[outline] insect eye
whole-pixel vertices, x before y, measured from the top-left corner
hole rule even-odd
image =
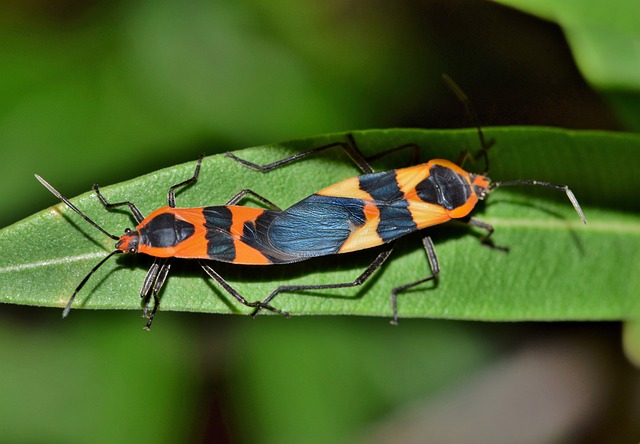
[[[134,254],[137,252],[136,248],[134,247],[130,247],[132,248],[129,248],[128,252]]]
[[[124,233],[127,234],[131,232],[132,230],[129,228],[125,228]]]

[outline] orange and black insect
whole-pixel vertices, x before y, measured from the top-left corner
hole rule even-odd
[[[197,259],[205,272],[242,304],[254,308],[254,315],[263,308],[282,314],[289,314],[270,305],[274,297],[283,292],[360,286],[379,268],[390,255],[397,240],[405,235],[457,218],[487,232],[480,240],[486,245],[495,247],[490,238],[494,230],[492,226],[469,216],[476,204],[497,188],[518,185],[540,186],[564,191],[584,223],[586,219],[575,196],[568,186],[533,180],[518,180],[492,183],[487,176],[489,143],[485,143],[482,131],[476,124],[482,147],[479,154],[485,161],[485,170],[480,174],[469,173],[451,161],[438,159],[410,167],[375,173],[368,162],[390,153],[409,147],[418,153],[418,145],[410,144],[394,148],[368,158],[361,155],[351,135],[348,143],[336,142],[265,165],[257,165],[227,153],[230,158],[258,171],[266,172],[321,151],[337,147],[344,150],[365,174],[345,180],[316,192],[283,211],[262,196],[248,189],[243,190],[230,199],[225,205],[194,208],[175,208],[175,189],[196,182],[202,159],[198,161],[193,177],[169,188],[167,206],[160,208],[145,218],[132,202],[108,203],[95,184],[96,195],[107,209],[128,205],[138,224],[135,230],[126,229],[121,237],[112,235],[84,214],[43,179],[36,176],[46,188],[97,229],[117,241],[115,250],[97,264],[78,285],[63,313],[67,315],[75,296],[95,271],[112,256],[119,253],[144,253],[155,258],[141,289],[148,330],[159,306],[159,293],[167,278],[172,258]],[[210,260],[243,265],[264,265],[294,263],[315,257],[346,253],[377,247],[384,247],[368,267],[353,282],[312,285],[281,285],[262,301],[250,302],[229,285],[205,260]],[[437,279],[440,269],[432,240],[427,233],[422,240],[432,273],[422,279],[394,288],[391,295],[394,324],[398,319],[397,294],[427,281]],[[271,209],[261,209],[234,205],[247,194],[252,194]],[[468,114],[474,118],[467,98],[452,81],[447,80],[466,106]],[[155,302],[150,314],[148,309],[151,297]]]
[[[323,189],[282,211],[265,213],[252,222],[258,229],[242,241],[270,257],[286,257],[301,260],[313,257],[352,252],[387,245],[356,280],[346,283],[311,285],[281,286],[262,301],[268,306],[275,296],[284,292],[351,287],[363,284],[390,255],[397,240],[406,235],[456,218],[487,232],[480,240],[488,246],[495,248],[490,238],[494,231],[491,225],[469,216],[476,204],[494,190],[506,186],[525,185],[540,186],[564,191],[583,222],[587,222],[578,201],[568,186],[533,180],[517,180],[492,183],[486,175],[470,173],[449,160],[437,159],[410,167],[375,173],[367,160],[357,149],[350,135],[350,144],[335,143],[289,157],[268,165],[256,165],[227,152],[228,156],[248,167],[264,173],[305,157],[333,147],[343,148],[365,174],[347,179]],[[427,233],[422,240],[432,273],[421,279],[392,289],[393,324],[398,321],[397,294],[427,281],[437,279],[440,269],[432,240]],[[380,153],[375,158],[403,148],[417,149],[416,145],[410,144]],[[485,157],[489,145],[485,145],[479,154]],[[255,313],[264,307],[256,307]]]
[[[495,246],[490,238],[494,231],[492,226],[469,215],[476,204],[497,188],[520,185],[539,186],[564,191],[581,219],[586,225],[586,218],[575,196],[568,186],[533,180],[520,180],[493,182],[486,176],[489,168],[488,151],[494,141],[486,142],[483,133],[469,99],[452,79],[444,74],[443,79],[465,106],[467,114],[476,127],[482,148],[474,158],[484,158],[485,170],[479,174],[467,172],[461,166],[470,155],[465,152],[457,164],[445,159],[437,159],[410,167],[375,173],[369,162],[402,149],[412,149],[416,160],[420,149],[416,144],[408,144],[387,150],[367,158],[358,149],[352,135],[348,135],[349,143],[338,142],[300,153],[267,165],[258,165],[237,157],[229,152],[227,156],[248,167],[264,173],[311,155],[335,147],[343,149],[354,162],[366,174],[347,179],[323,189],[282,211],[266,213],[258,217],[254,224],[258,228],[251,237],[242,241],[271,257],[306,258],[352,252],[386,245],[369,266],[353,282],[315,285],[280,286],[262,301],[266,306],[281,292],[353,287],[363,284],[390,255],[398,239],[408,234],[455,219],[460,220],[487,232],[480,240],[484,245],[502,250],[508,249]],[[418,280],[393,288],[391,298],[394,325],[398,321],[397,294],[438,277],[440,269],[433,242],[426,232],[422,240],[432,274]],[[264,308],[256,307],[254,314]]]
[[[76,295],[96,270],[113,255],[123,253],[144,253],[155,258],[144,280],[140,294],[144,302],[144,315],[148,320],[145,328],[149,329],[160,304],[159,294],[169,274],[172,258],[197,259],[205,272],[243,305],[254,308],[254,315],[263,308],[282,314],[289,314],[270,305],[274,297],[283,292],[351,287],[361,285],[381,266],[391,253],[397,239],[416,231],[454,219],[459,219],[487,232],[481,242],[493,247],[490,237],[494,230],[490,225],[469,216],[475,205],[493,190],[504,186],[531,185],[557,189],[565,192],[584,223],[586,219],[572,191],[566,186],[532,180],[521,180],[492,183],[486,175],[469,173],[449,160],[437,159],[411,167],[382,172],[374,172],[368,161],[403,148],[418,149],[413,143],[392,149],[366,159],[356,147],[353,137],[349,136],[349,143],[336,142],[263,166],[254,164],[228,153],[229,157],[251,168],[266,172],[315,153],[336,147],[344,149],[365,174],[347,179],[323,189],[284,210],[252,190],[245,189],[233,196],[225,205],[193,208],[175,208],[175,189],[197,182],[202,159],[198,161],[194,174],[190,179],[170,187],[168,194],[168,205],[157,209],[145,218],[136,206],[130,202],[107,203],[96,184],[94,189],[99,200],[107,209],[128,206],[138,224],[134,230],[128,229],[119,237],[111,234],[88,217],[42,178],[35,176],[46,188],[89,223],[116,241],[115,249],[98,263],[78,285],[62,315],[68,314]],[[358,278],[351,282],[314,285],[281,285],[262,301],[250,302],[232,287],[205,261],[209,260],[244,265],[265,265],[293,263],[317,257],[357,251],[387,245]],[[417,285],[437,278],[440,269],[431,237],[426,233],[423,243],[431,269],[430,276],[395,288],[392,293],[393,322],[397,322],[397,294]],[[271,208],[264,209],[234,205],[249,193]],[[483,143],[481,154],[486,158],[488,146]],[[153,309],[149,313],[149,304],[153,297]]]
[[[195,208],[176,208],[175,199],[175,189],[196,183],[203,157],[198,160],[193,177],[169,188],[168,195],[168,205],[157,209],[145,218],[137,207],[129,201],[114,203],[109,203],[102,195],[97,184],[93,187],[99,200],[108,210],[127,205],[138,224],[134,230],[127,228],[122,236],[114,236],[83,213],[44,179],[37,175],[36,177],[46,188],[80,216],[103,233],[117,241],[114,250],[93,267],[76,288],[63,312],[63,317],[67,316],[77,294],[95,271],[114,255],[124,253],[142,253],[152,256],[154,260],[144,280],[140,294],[144,304],[144,316],[148,319],[145,329],[149,329],[160,304],[159,294],[169,274],[172,258],[198,259],[203,270],[237,300],[244,305],[259,309],[263,308],[279,313],[283,313],[269,305],[259,301],[249,302],[235,290],[214,270],[203,260],[215,260],[224,262],[248,264],[267,264],[272,263],[264,254],[242,241],[244,227],[266,213],[279,210],[274,204],[251,190],[245,189],[236,194],[223,206],[214,206]],[[234,205],[247,194],[251,194],[273,210],[268,210]],[[155,301],[151,312],[148,311],[151,298]]]

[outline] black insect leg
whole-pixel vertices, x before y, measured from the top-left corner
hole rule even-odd
[[[184,181],[174,185],[169,188],[168,195],[168,206],[175,209],[175,190],[181,187],[187,186],[196,182],[199,175],[200,170],[202,161],[205,154],[202,154],[198,159],[194,173],[192,177]]]
[[[162,260],[158,259],[155,259],[144,280],[142,288],[140,292],[140,296],[144,302],[143,309],[143,317],[147,319],[147,323],[144,328],[145,330],[149,330],[159,307],[160,301],[159,294],[168,276],[171,264],[169,259]],[[149,305],[152,297],[155,303],[149,315]]]
[[[114,250],[93,267],[76,288],[70,299],[65,307],[63,311],[62,317],[66,318],[68,315],[74,300],[76,296],[96,270],[102,266],[108,259],[117,254],[123,253],[119,250]]]
[[[433,243],[429,236],[425,236],[422,240],[427,256],[431,271],[431,275],[413,282],[394,288],[391,293],[391,300],[393,313],[393,317],[390,324],[397,325],[398,321],[397,299],[398,294],[425,282],[433,280],[437,281],[440,271],[439,263],[437,257]]]
[[[138,224],[144,220],[144,217],[137,207],[132,202],[126,201],[114,203],[110,203],[104,198],[99,189],[99,185],[94,183],[93,188],[98,198],[105,208],[109,210],[122,206],[128,206]]]
[[[199,263],[205,272],[213,279],[228,293],[245,306],[255,308],[258,310],[263,308],[285,316],[289,318],[289,313],[275,308],[267,303],[259,301],[249,302],[222,277],[214,269],[201,260]]]
[[[412,143],[407,143],[399,146],[384,150],[380,152],[366,158],[368,162],[372,162],[381,158],[402,150],[411,150],[411,165],[416,165],[420,163],[420,148],[418,144]]]
[[[249,189],[244,189],[239,192],[227,201],[225,205],[229,206],[230,205],[234,205],[241,200],[247,195],[250,195],[257,199],[264,204],[270,208],[274,210],[281,211],[281,209],[266,198],[255,192]]]
[[[418,164],[420,147],[414,143],[409,143],[385,150],[381,152],[368,157],[364,156],[359,149],[353,135],[347,134],[348,143],[342,142],[335,142],[312,149],[308,151],[302,152],[266,165],[259,165],[238,157],[235,154],[228,152],[227,156],[249,168],[262,172],[267,172],[317,153],[333,148],[339,148],[345,151],[352,161],[365,173],[371,173],[375,170],[371,167],[370,162],[399,151],[407,149],[411,150],[412,154],[412,164]]]
[[[304,152],[298,153],[286,158],[264,165],[259,165],[238,157],[230,152],[225,153],[227,156],[247,167],[260,172],[267,172],[296,161],[329,149],[336,148],[342,149],[364,173],[370,173],[374,171],[367,160],[357,148],[352,135],[348,134],[349,143],[339,141],[330,143]]]
[[[160,303],[160,299],[159,294],[168,276],[170,270],[171,264],[170,260],[168,258],[160,267],[157,277],[153,286],[152,295],[154,301],[154,305],[151,314],[147,316],[147,323],[144,328],[146,331],[150,330],[153,320],[158,310]],[[148,313],[147,307],[145,305],[145,311]]]
[[[140,292],[140,296],[144,303],[143,308],[143,317],[148,318],[148,311],[150,300],[150,292],[157,278],[160,267],[159,260],[158,258],[154,258],[154,260],[146,275]]]
[[[393,250],[394,244],[391,244],[387,249],[379,253],[378,255],[362,274],[353,281],[345,283],[329,284],[305,285],[294,285],[280,286],[275,290],[266,298],[262,302],[262,304],[268,304],[279,294],[285,292],[292,292],[314,290],[319,290],[341,288],[353,287],[361,285],[385,262]],[[267,308],[262,306],[256,308],[252,314],[252,316],[257,315],[262,308]]]
[[[461,152],[457,164],[463,166],[464,162],[470,158],[475,161],[481,157],[485,160],[485,167],[482,174],[486,174],[489,169],[489,165],[488,150],[494,145],[495,141],[494,139],[486,140],[474,108],[471,101],[458,84],[450,77],[446,74],[443,74],[442,78],[449,88],[463,105],[467,116],[469,120],[476,129],[480,140],[481,148],[474,156],[467,150]]]
[[[486,231],[487,234],[481,237],[480,240],[481,244],[486,246],[490,248],[506,252],[510,251],[508,247],[498,246],[494,244],[492,239],[490,238],[493,234],[495,230],[494,230],[493,226],[489,224],[472,217],[465,218],[461,220],[470,225]]]

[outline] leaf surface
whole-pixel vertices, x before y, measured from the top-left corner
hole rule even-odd
[[[494,243],[511,248],[509,254],[480,246],[480,233],[456,222],[430,229],[442,269],[438,286],[427,283],[399,296],[400,316],[493,320],[632,319],[639,315],[640,201],[636,195],[640,181],[640,136],[592,131],[581,132],[532,127],[487,128],[487,136],[498,140],[490,153],[490,176],[493,180],[534,179],[569,185],[582,205],[589,223],[584,227],[563,192],[529,187],[499,188],[474,210],[473,216],[495,226]],[[113,249],[113,242],[60,203],[0,231],[0,301],[8,303],[63,307],[80,281],[100,259]],[[221,205],[241,189],[250,188],[284,208],[328,185],[359,173],[357,169],[340,150],[331,150],[264,174],[248,169],[221,154],[205,158],[198,183],[177,194],[178,207]],[[294,314],[339,314],[391,316],[390,289],[426,276],[430,272],[419,234],[402,240],[390,259],[363,287],[280,295],[272,304]],[[212,266],[249,300],[261,300],[279,285],[348,282],[357,277],[376,255],[375,249],[311,260],[291,265],[269,266],[240,266],[211,262]],[[101,309],[140,309],[139,291],[151,258],[141,255],[112,258],[92,277],[80,293],[74,307]],[[161,310],[245,313],[249,312],[208,278],[194,261],[176,260],[162,295]],[[412,130],[396,129],[353,132],[360,148],[367,155],[407,143],[420,144],[422,160],[438,157],[456,160],[461,150],[478,148],[477,136],[473,130]],[[145,215],[166,203],[167,188],[193,175],[194,161],[101,189],[108,201],[132,200]],[[238,156],[263,165],[294,153],[345,138],[343,134],[329,134],[308,139],[236,151]],[[111,233],[118,235],[136,224],[126,211],[106,211],[91,191],[71,200],[75,205]],[[377,170],[409,165],[409,153],[401,152],[374,162]],[[484,164],[466,165],[468,171],[482,171]],[[260,206],[249,200],[242,204]]]

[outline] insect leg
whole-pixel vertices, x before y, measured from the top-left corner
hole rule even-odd
[[[213,279],[228,293],[245,306],[256,308],[258,310],[263,308],[283,315],[289,318],[289,313],[275,308],[267,303],[259,301],[249,302],[221,276],[210,266],[202,261],[199,262],[205,272]]]
[[[357,148],[352,135],[348,133],[347,137],[349,141],[348,143],[339,141],[330,143],[304,152],[298,153],[286,158],[264,165],[259,165],[248,161],[238,157],[229,151],[225,155],[247,167],[260,172],[267,172],[317,153],[325,151],[332,148],[339,148],[345,151],[346,153],[361,170],[366,173],[370,173],[374,171],[367,160]]]
[[[250,195],[254,197],[270,208],[274,210],[281,211],[281,209],[269,200],[257,193],[249,189],[244,189],[239,192],[226,202],[225,206],[234,205],[247,195]]]
[[[149,294],[157,278],[160,267],[159,260],[155,258],[145,277],[140,293],[140,296],[144,303],[143,310],[143,317],[149,319],[148,313],[148,309],[150,301],[150,296]]]
[[[499,246],[495,245],[490,237],[495,231],[492,225],[489,224],[472,217],[466,219],[462,219],[462,221],[470,225],[484,230],[487,234],[480,238],[480,243],[490,248],[495,249],[506,252],[510,251],[508,247]]]
[[[397,325],[398,321],[397,300],[398,294],[402,292],[425,282],[432,280],[436,280],[436,284],[440,271],[439,264],[433,243],[429,236],[425,236],[422,240],[425,249],[432,275],[413,282],[394,288],[391,293],[391,300],[393,312],[393,317],[390,324]]]
[[[365,158],[368,163],[372,162],[397,152],[405,150],[411,150],[411,165],[416,165],[420,163],[420,146],[415,143],[408,143],[404,144],[384,150],[370,156],[365,157],[360,151],[353,135],[350,132],[347,136],[353,148],[359,152],[361,156]],[[372,171],[365,171],[368,172],[374,172]]]
[[[495,141],[494,139],[486,140],[474,108],[471,101],[461,88],[451,77],[444,73],[442,77],[445,83],[463,105],[468,119],[476,129],[480,140],[481,148],[475,155],[472,154],[467,150],[461,152],[457,164],[461,166],[470,158],[475,161],[481,157],[485,160],[485,167],[482,175],[488,173],[489,167],[488,150],[494,145]]]
[[[391,154],[399,151],[406,150],[406,149],[411,150],[411,165],[416,165],[420,163],[420,146],[415,143],[407,143],[399,146],[384,150],[380,152],[366,158],[370,162],[374,161]]]
[[[174,185],[169,188],[168,195],[168,206],[175,209],[175,189],[186,186],[196,182],[199,175],[200,169],[204,154],[202,154],[198,159],[194,173],[192,177],[184,181]]]
[[[110,203],[104,198],[99,189],[99,185],[94,183],[93,188],[98,198],[105,208],[108,210],[122,206],[127,205],[132,213],[138,224],[144,220],[144,217],[137,207],[132,202],[126,201],[114,203]]]
[[[147,307],[145,304],[145,315],[147,318],[147,323],[144,328],[145,330],[150,331],[151,325],[159,307],[160,303],[159,293],[167,279],[170,270],[171,264],[170,260],[168,258],[160,267],[156,277],[152,292],[152,296],[154,300],[154,305],[151,314],[147,316]]]
[[[354,281],[345,283],[308,285],[292,285],[280,286],[275,290],[266,298],[261,302],[264,304],[269,304],[271,300],[275,298],[279,293],[288,292],[342,288],[353,287],[361,285],[382,265],[392,252],[395,244],[391,244],[387,249],[379,253],[377,257],[373,261]],[[257,315],[260,310],[267,307],[258,306],[251,315],[253,316]]]
[[[119,250],[115,250],[109,254],[105,257],[97,264],[93,267],[76,288],[74,292],[68,302],[63,311],[62,317],[66,318],[68,315],[74,300],[76,296],[96,270],[102,266],[106,261],[114,255],[123,253]]]

